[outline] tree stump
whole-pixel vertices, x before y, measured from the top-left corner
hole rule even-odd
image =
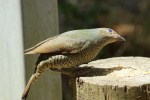
[[[85,70],[78,70],[74,72],[77,76],[81,76],[77,78],[74,78],[74,92],[75,100],[150,100],[150,58],[140,57],[115,57],[117,58],[112,58],[99,60],[90,62],[91,63],[81,65],[80,67],[90,66],[94,67],[93,68]],[[77,75],[80,74],[82,75]]]

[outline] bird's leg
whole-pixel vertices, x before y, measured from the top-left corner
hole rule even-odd
[[[72,72],[69,72],[57,69],[58,68],[50,68],[51,70],[55,72],[59,72],[59,73],[67,75],[71,77],[73,76]]]
[[[32,84],[44,73],[47,68],[47,64],[44,62],[40,62],[40,64],[38,64],[38,65],[35,72],[31,77],[28,83],[27,84],[25,89],[22,95],[22,99],[25,100],[26,100],[27,97]]]

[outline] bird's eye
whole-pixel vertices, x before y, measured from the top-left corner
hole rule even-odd
[[[108,32],[112,32],[111,28],[110,30],[109,28]]]

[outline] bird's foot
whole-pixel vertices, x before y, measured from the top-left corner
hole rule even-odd
[[[82,72],[82,74],[83,76],[83,72],[86,70],[93,68],[93,66],[86,66],[82,67],[71,67],[73,68],[72,73],[81,72]]]
[[[64,74],[70,77],[74,77],[73,76],[72,72],[70,72],[62,70],[55,68],[50,68],[52,71],[62,73],[60,74]]]

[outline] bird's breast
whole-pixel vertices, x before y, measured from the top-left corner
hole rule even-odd
[[[77,60],[78,60],[80,64],[89,62],[90,61],[95,58],[101,49],[100,47],[95,46],[91,46],[83,50],[79,53],[73,56],[76,56],[71,58],[73,58]],[[76,59],[76,58],[77,58],[78,59]],[[78,63],[78,65],[79,65],[79,64]]]
[[[96,46],[91,46],[87,48],[82,50],[78,53],[70,54],[63,54],[50,56],[49,59],[45,60],[44,63],[47,63],[48,67],[51,68],[69,68],[73,66],[78,65],[89,62],[90,61],[96,57],[96,56],[99,52],[101,48]]]

